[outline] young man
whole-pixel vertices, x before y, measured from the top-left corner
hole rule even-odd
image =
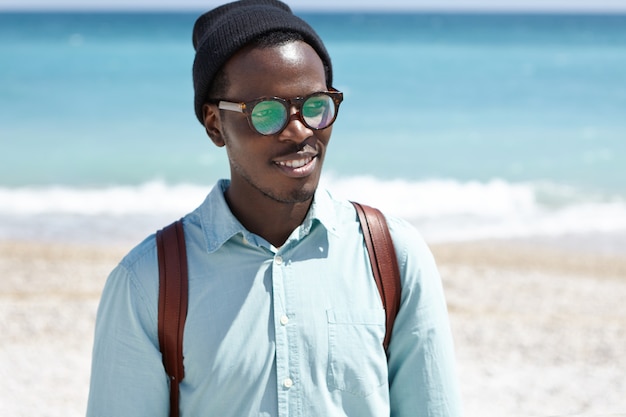
[[[220,180],[202,205],[184,218],[189,272],[189,304],[184,336],[185,377],[180,386],[181,416],[325,416],[461,416],[451,337],[441,282],[431,254],[417,232],[407,222],[387,217],[401,272],[402,296],[387,355],[384,349],[385,317],[354,207],[348,202],[335,200],[317,185],[342,94],[333,89],[331,61],[323,44],[314,30],[277,0],[246,0],[219,7],[200,17],[194,28],[194,78],[196,114],[215,145],[226,148],[231,170],[230,180]],[[109,277],[103,293],[97,320],[88,416],[167,416],[169,408],[168,378],[163,367],[157,333],[158,269],[155,239],[152,235],[127,255]]]

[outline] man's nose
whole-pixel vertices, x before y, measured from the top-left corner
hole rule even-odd
[[[298,110],[292,107],[287,125],[283,131],[279,136],[281,140],[291,140],[299,143],[305,140],[310,137],[314,134],[313,130],[308,127],[302,122],[300,114]]]

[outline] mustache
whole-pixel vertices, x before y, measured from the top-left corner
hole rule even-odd
[[[295,150],[294,148],[295,153],[306,152],[317,152],[317,150],[315,146],[314,147],[316,140],[312,137],[307,138],[307,139],[300,143],[295,145]]]

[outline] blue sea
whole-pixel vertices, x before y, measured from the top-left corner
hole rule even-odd
[[[319,32],[333,58],[335,87],[346,93],[328,150],[323,184],[336,195],[374,205],[414,222],[429,241],[455,241],[472,239],[626,235],[626,15],[355,13],[300,13]],[[0,238],[93,243],[131,243],[198,206],[217,179],[229,176],[226,155],[209,141],[193,113],[191,28],[198,13],[0,13]]]

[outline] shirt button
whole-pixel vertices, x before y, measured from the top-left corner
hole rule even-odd
[[[289,320],[289,318],[285,315],[283,315],[280,319],[281,326],[282,324],[283,326],[288,324]]]
[[[275,258],[275,261],[277,265],[281,265],[283,262],[283,258],[280,256],[278,254]]]
[[[290,378],[286,378],[283,382],[283,386],[288,389],[292,387],[293,385],[293,380]]]

